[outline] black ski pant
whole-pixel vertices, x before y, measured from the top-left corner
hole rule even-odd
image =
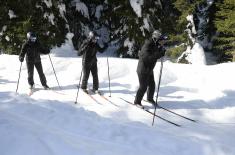
[[[34,77],[33,79],[34,73],[34,66],[35,66],[39,75],[40,79],[42,85],[45,86],[47,82],[46,79],[45,75],[44,75],[42,66],[41,61],[37,62],[27,62],[28,77],[28,81],[29,85],[34,85]]]
[[[81,88],[83,89],[87,89],[87,85],[90,73],[90,72],[92,73],[93,81],[93,90],[98,90],[99,86],[98,74],[97,63],[98,62],[95,62],[90,65],[83,65],[83,76]]]
[[[144,95],[147,89],[147,100],[152,100],[154,95],[155,90],[155,86],[154,75],[152,71],[150,74],[144,74],[136,73],[138,74],[139,82],[139,90],[138,88],[134,103],[137,104],[141,104],[141,100],[142,100]]]

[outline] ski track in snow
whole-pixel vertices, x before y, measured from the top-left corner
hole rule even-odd
[[[235,116],[235,109],[234,105],[235,95],[234,81],[235,75],[230,73],[235,66],[234,62],[212,66],[201,66],[177,64],[173,64],[169,62],[164,62],[162,81],[159,94],[159,104],[173,111],[199,121],[194,123],[169,113],[161,109],[157,109],[157,114],[174,122],[182,124],[182,128],[175,127],[157,118],[153,127],[151,125],[152,115],[126,103],[117,97],[123,97],[133,102],[138,84],[138,79],[136,73],[137,60],[112,58],[109,58],[112,96],[113,97],[109,98],[108,80],[107,71],[107,62],[105,57],[98,57],[98,63],[100,88],[107,98],[115,104],[112,104],[97,95],[92,95],[99,103],[99,104],[83,93],[79,91],[78,104],[74,104],[81,71],[81,57],[60,57],[52,56],[55,68],[62,89],[60,90],[57,84],[50,62],[46,56],[42,56],[43,68],[49,85],[54,90],[43,90],[40,84],[37,72],[35,71],[34,79],[38,90],[30,97],[28,96],[27,71],[25,61],[23,64],[18,93],[15,92],[19,69],[20,64],[17,56],[0,55],[0,99],[0,154],[9,155],[41,154],[46,155],[65,155],[81,154],[114,155],[131,154],[140,155],[145,154],[152,155],[159,154],[166,155],[170,154],[193,155],[231,155],[235,154],[234,140]],[[155,71],[155,78],[156,84],[158,79],[159,63],[156,64]],[[88,86],[92,89],[92,75],[89,79]],[[149,104],[143,102],[144,106],[151,107]]]

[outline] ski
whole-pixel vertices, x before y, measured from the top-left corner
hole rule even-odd
[[[56,93],[63,95],[65,94],[61,93],[60,93],[55,90],[54,90],[51,88],[43,89],[45,88],[32,88],[34,89],[30,89],[28,95],[30,96],[34,94],[35,92],[43,90],[48,90],[53,92]]]
[[[53,92],[54,93],[62,95],[66,95],[66,94],[60,91],[56,91],[58,90],[51,88],[47,88],[49,89],[43,89],[45,90],[49,90]]]
[[[40,89],[33,87],[35,88],[29,88],[29,91],[28,96],[30,96],[34,94],[35,92],[39,90]]]
[[[103,93],[99,93],[101,92],[97,93],[93,93],[99,95],[100,97],[108,102],[113,105],[117,107],[119,106],[117,105],[105,96],[104,97]]]
[[[168,120],[162,117],[157,115],[150,111],[144,108],[144,106],[141,107],[136,105],[131,102],[120,97],[119,98],[127,103],[137,107],[137,108],[141,109],[150,114],[160,119],[173,125],[179,127],[180,127],[182,126],[178,124]]]
[[[30,96],[36,91],[34,89],[30,89],[28,95],[29,96]]]
[[[98,104],[102,104],[94,98],[94,95],[93,97],[91,93],[82,91],[82,92],[88,96],[94,101]]]
[[[159,105],[157,105],[157,107],[171,113],[185,119],[196,123],[198,121],[195,120],[182,115],[170,110]],[[142,100],[149,103],[151,102],[146,101],[148,100]],[[151,103],[151,104],[152,104],[153,103]]]
[[[198,121],[193,119],[192,119],[177,113],[168,109],[158,105],[156,106],[159,107],[159,108],[171,113],[176,115],[187,120],[191,121],[196,123]]]

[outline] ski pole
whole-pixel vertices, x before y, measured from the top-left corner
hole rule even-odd
[[[55,76],[59,87],[61,89],[57,76],[55,71],[51,58],[49,53],[48,55],[50,60],[54,73]]]
[[[77,102],[79,91],[81,81],[82,75],[83,68],[81,71],[78,87],[77,92],[75,103],[76,105],[77,103]]]
[[[19,74],[18,79],[16,91],[17,94],[19,83],[21,73],[22,63],[23,62],[21,62]]]
[[[110,84],[110,80],[109,67],[109,63],[108,58],[107,56],[107,61],[108,69],[108,73],[109,85],[109,93],[110,93],[109,97],[111,97],[111,93]]]
[[[163,56],[161,59],[161,63],[159,77],[158,85],[157,90],[156,100],[155,105],[154,114],[155,116],[158,101],[158,97],[160,85],[162,73],[163,65]],[[153,115],[152,127],[153,126],[155,118]]]

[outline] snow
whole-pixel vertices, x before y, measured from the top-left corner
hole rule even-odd
[[[14,12],[13,10],[9,10],[8,14],[10,19],[15,18],[17,17]]]
[[[0,36],[2,36],[4,32],[5,30],[6,32],[7,26],[5,24],[2,28],[1,33],[0,31]]]
[[[104,45],[104,43],[106,43],[110,41],[110,37],[109,39],[110,34],[108,28],[103,25],[98,29],[96,30],[96,34],[97,33],[99,37],[98,42],[101,47],[105,46]]]
[[[5,36],[5,39],[9,42],[10,41],[10,37],[9,36]]]
[[[73,46],[72,39],[74,35],[73,33],[67,33],[66,38],[67,38],[64,44],[63,43],[61,47],[55,47],[50,51],[57,57],[71,57],[71,56],[75,57],[77,52],[75,50]]]
[[[143,27],[149,31],[150,29],[150,24],[149,26],[148,18],[144,18],[143,20],[144,26]]]
[[[148,16],[147,14],[148,18],[144,18],[143,20],[143,24],[140,28],[141,32],[142,30],[142,35],[145,36],[145,30],[144,29],[148,30],[149,32],[150,30],[150,26],[148,22],[149,14]]]
[[[49,9],[50,8],[52,7],[52,1],[50,0],[43,0],[43,1]]]
[[[67,20],[65,16],[66,11],[66,7],[64,3],[59,3],[61,4],[58,4],[59,11],[62,18],[67,22]]]
[[[186,18],[188,22],[187,29],[185,30],[188,34],[189,39],[192,41],[193,47],[188,46],[185,52],[184,51],[178,60],[185,56],[186,54],[186,59],[187,59],[189,63],[196,65],[206,65],[207,63],[205,54],[203,46],[205,39],[204,41],[200,41],[196,39],[193,35],[197,34],[195,27],[194,21],[193,19],[193,15],[188,15]],[[199,19],[201,20],[200,17]],[[201,22],[199,25],[200,26]]]
[[[207,4],[212,5],[214,2],[214,0],[207,0]]]
[[[129,0],[131,6],[138,17],[142,17],[142,10],[141,6],[143,5],[143,0]]]
[[[99,22],[101,15],[102,10],[103,12],[103,6],[101,5],[99,5],[96,7],[95,16],[98,20]]]
[[[235,121],[235,73],[233,72],[235,63],[227,63],[211,66],[201,65],[175,64],[168,61],[164,61],[162,80],[159,95],[159,104],[173,111],[199,121],[197,123],[191,122],[157,108],[157,114],[163,117],[182,125],[181,128],[172,125],[156,118],[154,126],[151,126],[152,116],[145,112],[120,100],[119,97],[125,98],[126,100],[133,101],[138,85],[138,79],[136,73],[136,69],[138,61],[133,59],[124,59],[109,57],[109,61],[112,97],[109,97],[108,78],[106,53],[98,57],[98,62],[100,89],[112,103],[108,102],[97,95],[92,96],[98,101],[97,103],[80,91],[78,95],[78,104],[74,104],[80,77],[82,58],[76,56],[75,50],[71,46],[70,42],[73,34],[68,34],[66,43],[60,48],[53,48],[51,58],[54,65],[61,88],[58,87],[48,55],[41,56],[44,72],[47,78],[48,84],[54,90],[43,90],[36,71],[34,77],[37,90],[31,97],[28,96],[27,71],[25,62],[23,62],[18,92],[19,93],[15,93],[20,67],[19,56],[0,54],[0,138],[0,155],[72,155],[76,154],[89,155],[124,155],[141,155],[145,154],[152,155],[170,155],[174,154],[181,155],[235,155],[235,142],[234,137]],[[158,61],[154,71],[156,84],[157,83],[160,64]],[[90,77],[88,84],[92,89],[92,78]],[[150,104],[143,102],[144,105],[148,107],[153,111]]]
[[[88,8],[85,3],[84,3],[79,0],[75,0],[71,3],[75,3],[76,9],[78,12],[82,12],[80,13],[85,17],[89,19],[90,17],[89,18],[89,13]]]
[[[190,25],[191,23],[192,29],[192,33],[195,34],[196,34],[195,23],[194,25],[193,15],[188,15],[186,18],[189,23]]]
[[[198,43],[196,42],[193,47],[190,51],[190,53],[187,57],[188,61],[195,65],[205,65],[207,64],[205,55],[203,47]]]
[[[132,55],[134,48],[134,41],[131,41],[128,37],[124,42],[124,47],[128,47],[127,55],[128,53],[128,55]]]
[[[55,25],[54,18],[55,18],[54,14],[50,13],[50,14],[46,12],[45,14],[44,12],[44,18],[46,18],[49,20],[47,21],[51,21],[49,22],[53,25]]]

